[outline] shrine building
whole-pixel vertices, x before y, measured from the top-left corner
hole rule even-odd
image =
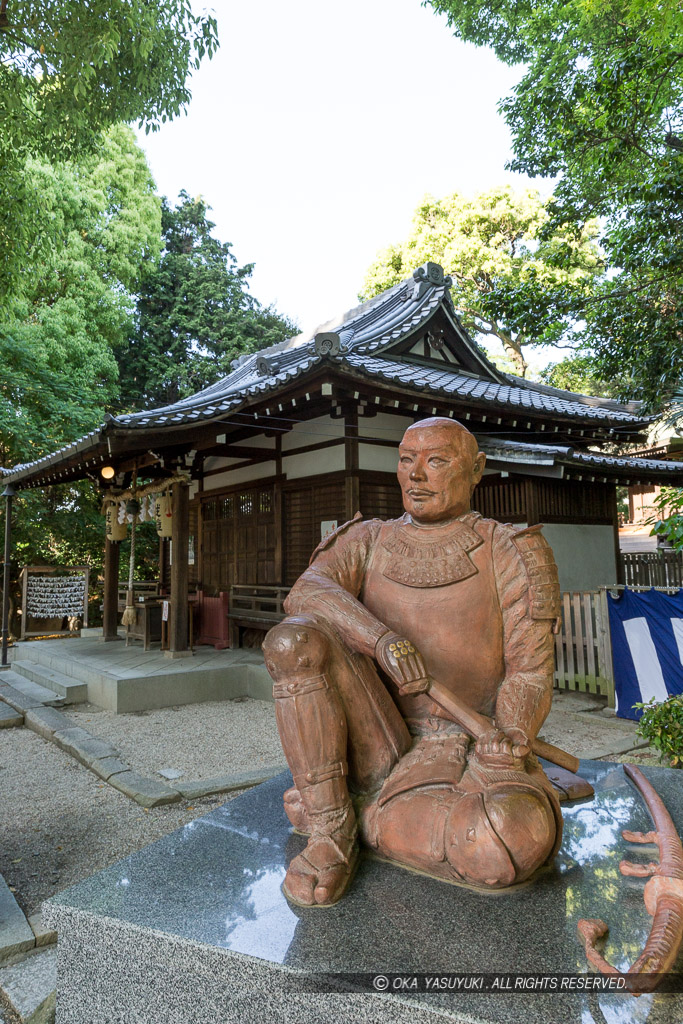
[[[366,517],[394,518],[402,514],[401,494],[396,479],[397,445],[407,425],[425,417],[446,415],[467,425],[488,457],[485,474],[473,497],[473,507],[487,517],[514,524],[544,524],[544,533],[554,550],[563,591],[584,591],[620,581],[616,486],[683,485],[683,463],[618,455],[624,445],[643,444],[653,418],[643,415],[637,402],[626,403],[576,394],[516,377],[495,368],[463,328],[450,295],[451,280],[437,264],[427,263],[406,280],[319,328],[313,336],[301,335],[235,361],[233,373],[199,393],[162,408],[107,418],[100,428],[47,457],[3,472],[3,481],[17,491],[91,477],[115,503],[134,482],[172,493],[172,556],[169,568],[169,541],[161,543],[160,584],[171,602],[169,652],[182,653],[187,647],[188,598],[194,602],[194,632],[199,641],[225,645],[224,623],[231,587],[275,588],[282,593],[296,581],[323,535],[360,512]],[[107,539],[105,556],[104,637],[113,637],[117,631],[118,544]]]

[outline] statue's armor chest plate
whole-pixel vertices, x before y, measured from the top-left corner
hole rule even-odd
[[[470,707],[483,713],[492,714],[496,692],[504,674],[503,625],[492,562],[492,538],[496,523],[480,519],[473,522],[455,524],[453,530],[420,531],[400,520],[383,525],[373,547],[360,600],[379,620],[398,633],[412,640],[421,652],[430,675],[465,700]],[[421,718],[434,713],[434,704],[423,696],[398,700],[405,718]]]

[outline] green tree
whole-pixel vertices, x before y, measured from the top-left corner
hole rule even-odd
[[[541,381],[554,387],[580,394],[604,397],[615,397],[619,390],[620,385],[618,381],[602,378],[593,356],[588,352],[580,351],[544,368],[539,375]]]
[[[678,0],[542,0],[428,0],[433,8],[446,14],[455,34],[464,40],[492,47],[501,61],[524,65],[523,77],[500,105],[513,136],[514,158],[509,166],[532,176],[553,176],[558,179],[544,235],[572,226],[577,235],[592,218],[599,217],[603,226],[601,242],[610,272],[592,295],[571,294],[561,287],[547,305],[549,314],[564,318],[570,332],[580,325],[582,343],[594,351],[598,371],[604,379],[619,378],[621,397],[642,397],[654,407],[675,387],[683,371],[681,288],[683,245],[680,214],[683,197],[683,23]]]
[[[517,192],[502,186],[468,199],[457,192],[437,201],[428,196],[416,209],[409,238],[380,252],[367,273],[361,296],[367,298],[404,279],[413,269],[428,260],[439,262],[455,281],[454,300],[467,328],[474,334],[499,339],[516,375],[525,376],[527,367],[523,347],[529,343],[557,345],[567,334],[566,317],[557,315],[554,299],[558,288],[569,294],[589,295],[604,267],[596,239],[596,222],[587,223],[578,234],[560,229],[549,234],[543,232],[549,214],[536,191]]]
[[[15,294],[27,275],[21,271],[51,243],[43,230],[48,204],[32,178],[24,175],[25,162],[31,156],[59,162],[99,148],[101,131],[119,122],[139,121],[149,131],[181,112],[191,97],[186,78],[206,54],[210,57],[217,47],[217,27],[214,17],[194,14],[189,0],[15,0],[0,0],[0,251],[0,306],[9,294]]]
[[[129,128],[119,125],[106,132],[100,151],[83,156],[78,162],[56,164],[30,159],[25,170],[33,188],[41,192],[46,220],[50,220],[52,245],[44,249],[42,260],[33,263],[22,292],[13,298],[6,321],[0,326],[0,355],[4,370],[0,387],[0,464],[10,465],[40,457],[100,422],[105,409],[118,399],[118,371],[114,354],[130,333],[135,307],[135,296],[160,249],[160,205],[146,161]]]
[[[136,327],[118,353],[124,406],[131,408],[147,408],[171,403],[212,383],[231,371],[231,363],[236,357],[276,343],[297,332],[295,325],[279,316],[272,308],[264,308],[248,291],[248,280],[254,265],[239,266],[229,243],[222,243],[211,234],[215,225],[207,219],[207,206],[201,198],[192,199],[183,191],[175,208],[162,200],[163,254],[153,273],[144,280],[139,294]]]
[[[13,297],[0,331],[0,465],[8,467],[40,458],[99,425],[107,408],[118,405],[118,368],[113,351],[121,347],[133,327],[136,295],[144,277],[158,256],[161,242],[160,204],[145,158],[128,126],[116,125],[103,135],[102,148],[65,164],[29,158],[25,169],[31,188],[41,193],[43,216],[51,222],[50,244],[43,247],[41,260],[34,260],[21,293]],[[104,528],[97,496],[89,482],[22,493],[16,502],[15,555],[17,563],[100,562]]]

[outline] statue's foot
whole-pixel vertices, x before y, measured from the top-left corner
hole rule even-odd
[[[312,829],[305,806],[302,801],[300,791],[295,787],[290,787],[284,794],[284,810],[290,822],[296,831],[302,834],[309,835]]]
[[[354,812],[350,804],[339,810],[314,815],[313,831],[305,850],[291,862],[283,884],[283,891],[287,898],[299,905],[309,907],[327,907],[337,902],[348,886],[357,863],[359,850]]]

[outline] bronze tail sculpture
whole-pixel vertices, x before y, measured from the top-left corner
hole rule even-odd
[[[673,822],[661,799],[654,788],[637,767],[626,764],[623,769],[641,793],[655,825],[655,831],[646,833],[623,830],[622,835],[627,841],[635,843],[654,843],[659,847],[660,863],[638,864],[627,861],[620,862],[620,870],[624,875],[642,877],[651,876],[645,887],[644,898],[646,909],[653,919],[651,931],[642,953],[626,974],[616,970],[595,948],[595,942],[608,933],[608,926],[600,919],[583,919],[578,922],[578,931],[584,941],[587,959],[604,974],[619,974],[630,980],[629,989],[636,994],[653,991],[661,981],[661,976],[671,970],[676,960],[683,937],[683,847]]]

